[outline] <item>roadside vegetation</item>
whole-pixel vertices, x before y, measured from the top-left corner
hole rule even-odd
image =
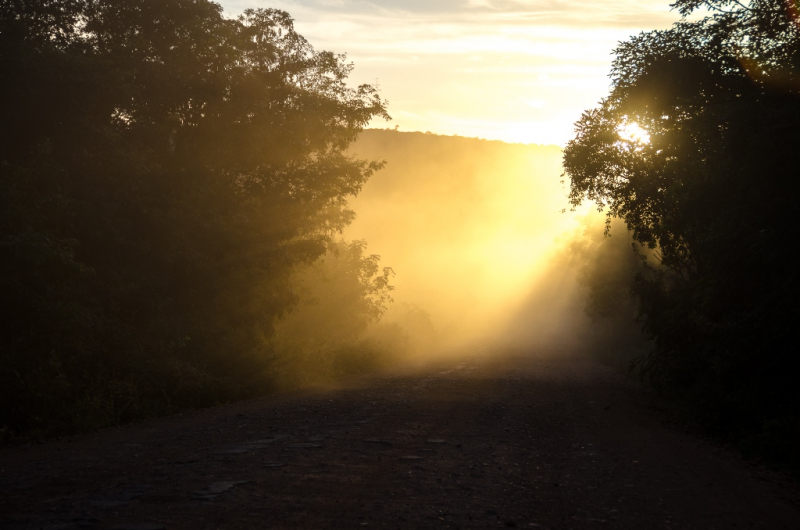
[[[800,365],[794,327],[797,321],[798,275],[791,249],[797,240],[796,204],[798,193],[797,145],[800,139],[800,28],[795,4],[777,1],[680,0],[673,5],[684,16],[707,14],[697,22],[684,21],[667,30],[643,33],[619,45],[611,73],[612,91],[597,108],[584,113],[564,154],[564,165],[570,184],[572,205],[590,200],[607,213],[612,237],[624,236],[626,227],[647,267],[627,276],[637,307],[638,321],[654,345],[637,361],[641,376],[670,399],[692,423],[739,447],[748,454],[800,473],[800,389],[795,378]],[[597,297],[613,286],[597,275],[591,282]],[[603,271],[601,254],[595,271]],[[587,311],[597,312],[592,300]]]

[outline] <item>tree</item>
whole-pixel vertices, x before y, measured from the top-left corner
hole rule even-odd
[[[289,278],[298,264],[312,262],[324,252],[328,241],[354,218],[346,202],[382,164],[351,158],[345,150],[372,116],[386,116],[385,104],[369,84],[353,88],[346,84],[352,66],[344,56],[316,50],[294,30],[290,15],[275,9],[249,10],[235,20],[223,17],[220,5],[204,0],[9,0],[0,7],[0,179],[2,190],[0,217],[0,297],[10,301],[3,309],[0,421],[7,433],[30,432],[64,416],[67,430],[75,427],[77,414],[93,425],[250,394],[268,382],[272,322],[296,301]]]
[[[300,300],[296,308],[276,322],[275,351],[280,359],[284,383],[299,380],[308,382],[333,378],[350,368],[363,370],[386,364],[397,352],[375,343],[376,325],[392,300],[390,294],[394,288],[389,282],[394,273],[390,267],[379,268],[379,255],[365,255],[366,242],[362,240],[347,242],[341,240],[329,243],[326,253],[310,266],[300,267],[292,278],[292,285]]]
[[[794,205],[799,192],[794,154],[800,133],[800,34],[795,13],[779,1],[687,0],[673,4],[685,17],[702,7],[711,13],[699,22],[682,21],[669,30],[644,33],[618,46],[612,70],[612,91],[599,108],[585,113],[576,125],[576,136],[565,149],[564,165],[571,182],[571,202],[576,205],[586,198],[624,220],[637,242],[653,250],[659,259],[651,275],[640,275],[635,285],[644,330],[655,340],[655,347],[643,362],[644,373],[660,388],[682,398],[705,424],[736,440],[765,433],[776,425],[800,435],[797,422],[800,403],[793,374],[799,366],[791,330],[796,317],[797,271],[786,253],[796,240]]]

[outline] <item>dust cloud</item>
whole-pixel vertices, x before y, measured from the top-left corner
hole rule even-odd
[[[387,161],[386,167],[374,175],[351,205],[358,217],[345,233],[345,239],[366,239],[370,253],[380,254],[382,263],[395,269],[393,299],[382,321],[399,323],[413,338],[417,330],[423,330],[426,354],[458,350],[466,346],[492,345],[519,348],[569,348],[577,342],[584,316],[578,295],[577,270],[568,248],[587,212],[569,212],[566,189],[561,180],[561,148],[554,146],[513,144],[469,138],[380,130],[366,130],[350,151],[359,158]]]

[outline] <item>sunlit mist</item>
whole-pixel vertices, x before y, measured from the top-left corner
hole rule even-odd
[[[346,233],[347,238],[368,240],[370,251],[381,255],[383,264],[392,266],[396,270],[394,298],[398,304],[412,304],[429,313],[437,328],[464,341],[473,339],[498,323],[521,305],[530,293],[560,242],[577,224],[575,212],[562,212],[566,204],[566,190],[561,182],[561,150],[556,146],[516,145],[465,138],[371,130],[364,133],[352,150],[361,157],[386,159],[387,167],[372,178],[352,205],[358,216]]]

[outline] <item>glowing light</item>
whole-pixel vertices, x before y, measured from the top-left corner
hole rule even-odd
[[[618,128],[618,133],[621,139],[636,144],[650,144],[650,134],[638,124],[634,122],[628,122]]]
[[[394,300],[418,306],[431,315],[434,325],[461,340],[496,331],[499,322],[526,300],[532,286],[546,270],[559,237],[575,229],[580,212],[560,214],[567,205],[567,191],[561,184],[561,150],[555,147],[513,146],[490,142],[413,134],[392,138],[371,131],[354,148],[354,153],[370,160],[379,155],[388,161],[387,167],[372,178],[351,205],[359,215],[345,234],[346,239],[367,239],[370,251],[380,255],[383,263],[396,269]]]

